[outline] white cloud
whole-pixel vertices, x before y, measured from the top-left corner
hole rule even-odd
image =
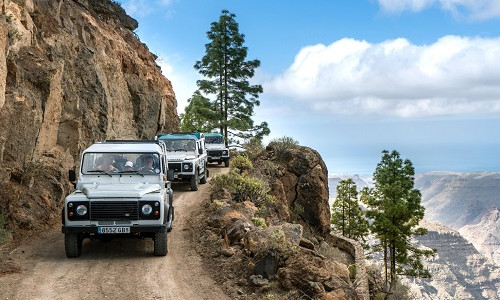
[[[336,114],[390,115],[407,118],[412,117],[473,114],[500,114],[500,38],[491,39],[445,36],[433,44],[420,46],[411,44],[408,40],[400,38],[376,44],[346,38],[335,42],[327,46],[320,44],[301,48],[290,68],[277,77],[264,83],[264,92],[295,99],[316,110],[328,110]]]
[[[500,1],[496,0],[377,0],[384,10],[390,12],[401,12],[407,10],[418,12],[428,8],[435,4],[439,5],[444,10],[449,11],[456,16],[465,16],[471,18],[471,19],[482,20],[498,17],[500,17]]]

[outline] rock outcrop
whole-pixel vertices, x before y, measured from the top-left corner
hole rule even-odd
[[[328,202],[328,173],[327,168],[318,152],[310,148],[301,146],[287,150],[278,157],[272,146],[268,146],[266,153],[255,163],[255,169],[270,179],[271,192],[277,200],[282,219],[289,219],[295,215],[304,220],[307,225],[320,233],[326,233],[330,231],[330,208]],[[279,164],[275,162],[284,162]]]
[[[94,142],[109,139],[152,139],[157,132],[173,131],[178,128],[175,97],[170,81],[163,76],[154,56],[132,31],[137,27],[137,22],[126,14],[122,8],[112,0],[0,0],[1,17],[0,22],[0,210],[8,212],[9,218],[16,226],[29,229],[40,224],[35,221],[58,213],[58,206],[69,189],[67,181],[67,170],[78,165],[80,152]]]

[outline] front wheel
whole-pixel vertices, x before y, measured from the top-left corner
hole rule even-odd
[[[190,186],[192,191],[197,191],[198,189],[198,184],[199,182],[198,177],[198,173],[196,170],[195,173],[191,178],[190,181]]]
[[[203,184],[205,184],[207,182],[208,172],[206,165],[205,167],[203,176],[200,180],[200,183]]]
[[[167,233],[168,232],[165,231],[161,232],[155,233],[154,238],[154,255],[157,256],[166,256],[168,252]]]
[[[81,255],[82,245],[82,240],[80,236],[76,233],[66,233],[65,236],[65,248],[66,256],[69,258],[73,258],[78,257]]]
[[[229,159],[226,159],[224,162],[224,166],[227,167],[229,167]]]

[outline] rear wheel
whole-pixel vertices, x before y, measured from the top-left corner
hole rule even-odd
[[[167,241],[167,232],[166,230],[162,232],[155,233],[154,240],[154,255],[157,256],[166,256],[168,252]]]
[[[65,236],[65,248],[66,256],[69,258],[73,258],[78,257],[81,255],[82,245],[82,238],[76,233],[66,233]]]
[[[198,177],[198,173],[196,170],[195,173],[191,178],[190,181],[190,186],[192,191],[197,191],[198,189],[198,184],[199,182]]]

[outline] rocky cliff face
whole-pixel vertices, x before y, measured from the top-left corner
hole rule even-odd
[[[78,164],[80,152],[94,142],[109,139],[152,139],[157,132],[171,131],[178,128],[175,96],[170,82],[163,76],[155,61],[156,57],[136,37],[132,31],[137,27],[137,22],[128,16],[121,7],[112,1],[104,0],[0,0],[1,17],[0,26],[0,210],[9,212],[10,220],[20,228],[30,228],[37,225],[38,220],[51,218],[68,190],[66,179],[68,169]]]
[[[429,268],[432,275],[432,279],[408,279],[407,284],[412,286],[413,294],[417,296],[417,299],[499,299],[498,291],[500,291],[500,270],[477,251],[472,244],[468,242],[456,231],[452,229],[434,222],[422,222],[421,226],[428,229],[428,234],[417,238],[418,244],[428,248],[432,248],[437,250],[437,255],[433,258],[424,261],[425,267]]]
[[[425,216],[426,220],[438,222],[457,230],[485,256],[500,266],[499,250],[500,244],[500,226],[498,220],[498,214],[500,206],[500,173],[479,172],[475,173],[431,172],[415,175],[415,187],[422,192],[422,203],[426,209]]]

